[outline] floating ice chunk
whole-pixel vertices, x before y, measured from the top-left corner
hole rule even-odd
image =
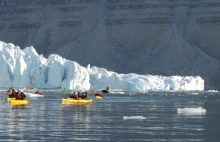
[[[115,94],[125,94],[125,92],[124,91],[112,90],[108,93]]]
[[[206,110],[201,108],[202,107],[197,107],[199,108],[181,108],[183,109],[179,108],[178,107],[177,112],[178,114],[191,115],[199,115],[206,114]]]
[[[206,92],[218,92],[218,90],[209,90]]]
[[[146,117],[140,116],[123,116],[123,120],[134,119],[138,119],[143,120],[141,119],[146,119]]]
[[[199,93],[190,93],[193,95],[199,95]]]

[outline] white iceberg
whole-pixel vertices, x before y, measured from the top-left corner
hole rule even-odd
[[[91,89],[98,90],[106,87],[107,86],[115,90],[128,90],[149,91],[171,91],[169,90],[178,91],[195,91],[195,90],[199,91],[203,91],[204,89],[204,81],[201,77],[197,76],[193,77],[194,76],[187,76],[183,77],[179,76],[171,76],[169,77],[153,75],[140,75],[132,73],[130,74],[118,74],[114,72],[108,71],[107,70],[103,68],[94,67],[90,68],[89,65],[87,68],[90,74],[90,77]]]
[[[140,116],[123,116],[123,120],[134,119],[140,119],[138,120],[146,119],[146,117]]]
[[[206,114],[206,110],[200,107],[196,108],[178,108],[177,111],[178,114],[187,115],[202,115]]]
[[[217,90],[209,90],[206,92],[211,92],[216,93],[219,91]]]
[[[94,67],[87,66],[87,68],[80,65],[76,62],[65,59],[58,55],[54,54],[50,55],[47,59],[37,53],[33,46],[27,47],[23,49],[23,50],[13,44],[9,43],[0,42],[0,61],[1,65],[0,74],[0,87],[9,88],[7,87],[23,88],[27,87],[30,83],[32,88],[51,89],[81,90],[98,90],[106,88],[107,86],[112,90],[144,91],[204,91],[204,81],[201,77],[197,76],[174,76],[140,75],[132,73],[128,74],[119,74],[115,72],[109,71],[103,68]]]

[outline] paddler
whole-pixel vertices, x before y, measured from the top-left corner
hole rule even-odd
[[[97,92],[95,95],[95,96],[99,96],[102,97],[102,93],[101,92]]]
[[[41,95],[41,93],[38,89],[35,93],[36,94]]]
[[[26,96],[24,93],[19,90],[18,90],[16,94],[16,100],[24,100]]]
[[[10,96],[8,97],[11,98],[15,98],[16,97],[16,93],[14,89],[12,88],[11,88],[5,93]]]
[[[103,90],[100,92],[105,93],[109,93],[109,87],[107,87],[106,90]]]
[[[87,92],[82,92],[81,94],[80,92],[79,98],[84,99],[88,98],[87,97]]]
[[[78,101],[79,97],[77,92],[75,92],[71,95],[69,95],[69,98],[77,99]]]

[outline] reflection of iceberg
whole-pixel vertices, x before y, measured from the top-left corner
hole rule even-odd
[[[178,108],[177,111],[178,114],[189,115],[202,115],[206,114],[206,110],[201,108],[202,107],[197,107],[199,108],[182,108],[184,109]]]
[[[108,87],[112,90],[147,91],[181,91],[204,90],[204,81],[201,77],[197,76],[188,76],[184,77],[178,76],[171,76],[169,77],[153,75],[140,75],[132,73],[128,74],[119,74],[115,72],[109,71],[103,68],[94,67],[90,67],[90,65],[86,68],[73,61],[67,60],[58,55],[52,54],[47,59],[37,53],[33,47],[26,47],[23,51],[19,47],[12,44],[7,44],[3,42],[0,42],[0,61],[3,65],[0,71],[0,81],[1,79],[0,87],[9,87],[24,88],[31,84],[31,87],[35,88],[58,89],[62,88],[68,90],[90,90],[88,89],[99,90]]]
[[[141,119],[139,120],[143,119],[146,119],[146,117],[140,116],[123,116],[124,121],[125,120],[132,119]]]

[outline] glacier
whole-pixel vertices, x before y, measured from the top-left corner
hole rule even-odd
[[[199,76],[175,76],[145,75],[141,75],[133,73],[125,74],[119,74],[115,72],[106,70],[108,69],[92,66],[91,68],[89,63],[87,67],[84,67],[77,63],[78,62],[68,60],[60,56],[55,54],[51,54],[48,58],[43,57],[43,54],[39,55],[33,46],[26,47],[22,50],[19,46],[15,46],[14,44],[1,41],[0,44],[0,61],[1,65],[0,74],[0,87],[5,88],[9,87],[20,88],[24,88],[31,84],[31,87],[35,88],[48,89],[54,89],[77,90],[99,90],[108,87],[113,90],[119,90],[142,91],[203,91],[205,83],[203,79]]]

